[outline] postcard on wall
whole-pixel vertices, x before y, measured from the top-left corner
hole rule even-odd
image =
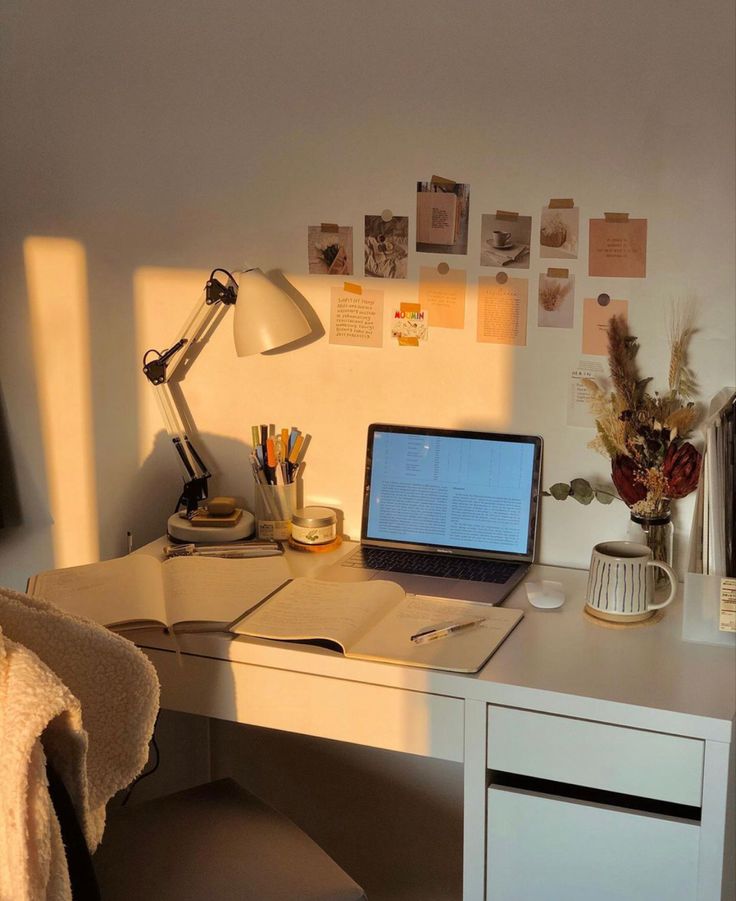
[[[309,274],[353,275],[353,244],[352,227],[327,224],[308,227],[308,260]]]
[[[448,254],[466,254],[469,228],[469,185],[456,183],[434,177],[431,182],[417,182],[417,223],[416,248],[417,252]]]
[[[574,275],[569,273],[567,269],[561,270],[551,269],[545,274],[540,273],[539,278],[538,301],[538,318],[537,323],[539,327],[572,328],[574,317]]]
[[[477,342],[522,346],[526,346],[528,290],[528,280],[524,278],[509,278],[503,283],[499,283],[494,277],[478,276]]]
[[[579,220],[579,209],[573,206],[568,208],[549,207],[543,208],[541,215],[540,234],[540,254],[541,258],[577,259],[578,255]]]
[[[408,217],[394,216],[387,220],[381,215],[365,215],[364,261],[364,271],[366,276],[381,278],[398,278],[403,279],[407,277],[408,252]]]
[[[590,386],[585,382],[599,380],[606,377],[606,367],[602,361],[595,359],[581,359],[577,366],[572,370],[568,390],[567,425],[573,427],[595,428],[595,423],[590,404],[593,394]]]
[[[329,342],[335,344],[378,348],[382,346],[382,332],[384,297],[383,291],[363,288],[357,285],[346,284],[341,288],[331,288],[331,308]]]
[[[391,329],[392,337],[397,338],[399,346],[418,346],[420,341],[426,341],[428,337],[428,313],[421,309],[420,303],[402,302],[399,309],[395,311]]]
[[[607,356],[607,334],[608,322],[613,315],[621,315],[626,318],[628,314],[628,300],[606,300],[607,295],[601,295],[604,299],[602,303],[600,298],[584,298],[583,315],[582,354]]]
[[[445,264],[438,267],[419,267],[419,302],[422,309],[427,311],[433,328],[438,327],[462,329],[464,325],[465,313],[466,271],[458,269],[451,269]]]
[[[522,216],[497,212],[496,214],[482,214],[480,265],[491,267],[504,267],[512,269],[528,269],[530,264],[531,216]]]
[[[589,276],[641,278],[646,277],[647,233],[647,219],[630,219],[626,218],[620,219],[591,219],[589,223]]]

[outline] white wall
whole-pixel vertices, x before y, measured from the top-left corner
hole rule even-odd
[[[426,348],[398,350],[386,334],[384,350],[333,347],[325,339],[285,357],[237,359],[230,349],[229,324],[223,326],[184,384],[210,462],[222,473],[213,490],[250,495],[246,448],[251,422],[297,423],[314,436],[305,477],[307,500],[332,502],[344,509],[349,533],[358,531],[365,426],[376,420],[540,432],[546,440],[545,482],[606,474],[606,461],[585,448],[591,432],[565,427],[566,375],[579,356],[582,299],[604,289],[630,299],[630,319],[642,345],[642,369],[663,379],[667,353],[662,321],[670,299],[696,294],[703,304],[692,356],[705,396],[734,381],[733,12],[729,0],[710,0],[697,7],[678,1],[540,3],[340,2],[74,3],[29,0],[11,5],[3,35],[5,218],[2,242],[1,378],[22,510],[22,527],[0,531],[0,571],[4,583],[20,587],[30,572],[54,565],[52,522],[32,360],[23,243],[29,237],[73,238],[84,250],[89,306],[97,512],[92,520],[102,557],[120,553],[129,527],[138,544],[160,533],[179,486],[179,475],[139,371],[139,345],[165,347],[176,334],[211,267],[251,262],[286,273],[328,327],[330,277],[306,276],[306,226],[326,220],[354,225],[359,262],[362,215],[389,207],[413,220],[415,182],[436,173],[471,184],[471,234],[468,258],[455,258],[468,272],[467,328],[462,332],[435,329]],[[513,349],[474,343],[480,214],[510,208],[535,217],[551,196],[573,196],[582,209],[574,330],[537,329],[533,297],[541,261],[532,250],[528,347]],[[644,280],[588,279],[586,218],[613,209],[649,218],[648,277]],[[544,503],[540,552],[544,561],[585,566],[593,539],[621,534],[627,521],[624,507],[586,509],[549,500]],[[387,311],[416,293],[417,255],[412,254],[408,282],[383,284]]]

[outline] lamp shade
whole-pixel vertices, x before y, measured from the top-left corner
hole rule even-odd
[[[266,277],[261,270],[254,268],[240,274],[238,294],[234,314],[234,339],[237,356],[246,356],[278,348],[311,334],[311,328],[304,314],[290,297]]]

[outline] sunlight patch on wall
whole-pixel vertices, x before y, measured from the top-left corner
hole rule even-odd
[[[69,239],[31,237],[23,241],[33,349],[52,526],[55,567],[76,565],[99,560],[99,551],[92,413],[88,295],[85,250],[79,242]]]

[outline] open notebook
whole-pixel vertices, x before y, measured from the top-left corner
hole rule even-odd
[[[286,582],[254,609],[231,624],[230,629],[236,634],[273,640],[327,642],[335,646],[349,657],[467,673],[477,672],[512,631],[524,615],[522,611],[451,599],[406,594],[399,584],[380,580],[349,584],[298,578]],[[410,637],[429,628],[441,628],[461,621],[482,619],[478,625],[425,644],[417,644]]]
[[[288,565],[282,556],[233,559],[198,557],[177,557],[164,561],[146,554],[134,554],[102,562],[42,572],[29,580],[28,591],[31,595],[50,601],[69,613],[85,617],[119,631],[159,626],[171,628],[178,632],[223,631],[233,619],[252,607],[288,577]]]

